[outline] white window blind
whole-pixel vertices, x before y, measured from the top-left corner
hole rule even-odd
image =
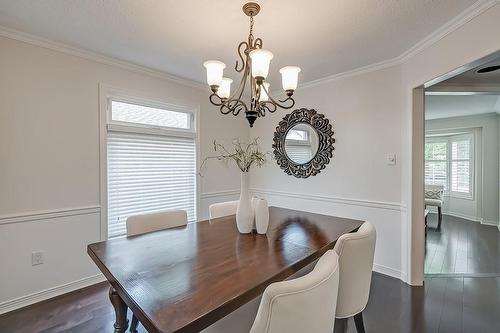
[[[466,193],[470,193],[471,179],[471,139],[463,139],[461,140],[452,142],[451,155],[451,190],[455,192]]]
[[[194,135],[172,135],[172,131],[167,131],[168,135],[162,135],[160,130],[151,135],[147,130],[134,126],[129,128],[122,126],[117,129],[112,126],[108,126],[107,143],[107,196],[108,238],[126,235],[126,219],[132,215],[147,213],[171,209],[182,209],[187,211],[189,222],[196,222],[196,147]],[[162,114],[160,109],[154,109],[149,115],[146,110],[137,105],[138,115],[143,123],[153,119],[156,124],[180,124],[175,121],[184,118],[168,111]],[[121,104],[111,103],[112,110],[121,115],[124,108]],[[134,104],[127,107],[127,119],[134,119]],[[186,123],[181,121],[180,128]],[[113,108],[118,105],[118,110]]]
[[[470,134],[461,134],[427,138],[425,145],[425,183],[431,185],[443,185],[446,193],[458,196],[472,197],[473,181],[473,165],[474,167],[473,152],[474,137],[471,132]]]
[[[447,188],[447,173],[448,175],[447,167],[447,141],[443,142],[427,142],[425,145],[425,183],[431,185],[443,185],[446,192]]]

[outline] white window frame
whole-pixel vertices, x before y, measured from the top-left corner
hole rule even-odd
[[[446,159],[447,189],[444,193],[445,196],[470,200],[474,200],[475,196],[475,185],[476,175],[475,171],[476,157],[475,151],[476,135],[474,130],[468,130],[466,131],[462,131],[458,133],[441,133],[429,135],[426,135],[425,139],[425,143],[432,142],[446,142],[447,144]],[[452,191],[451,181],[452,159],[452,142],[459,141],[465,138],[471,140],[470,149],[470,164],[469,162],[470,170],[469,177],[470,193],[467,193]],[[424,162],[426,161],[424,157]]]
[[[99,144],[100,166],[100,189],[99,193],[100,209],[100,240],[108,240],[107,206],[108,207],[107,196],[107,142],[108,130],[132,133],[192,138],[195,140],[196,157],[196,171],[200,166],[200,139],[199,122],[200,106],[191,102],[181,101],[169,98],[167,99],[162,96],[151,96],[150,94],[125,90],[101,83],[99,86]],[[115,121],[111,120],[111,101],[116,101],[169,110],[187,113],[190,115],[190,128],[188,129],[166,127],[143,124],[133,124],[125,122]],[[199,220],[200,204],[200,183],[198,177],[196,180],[196,195],[195,199],[196,215],[196,220]]]

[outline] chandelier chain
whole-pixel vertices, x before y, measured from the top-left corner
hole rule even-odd
[[[249,36],[252,41],[254,38],[253,34],[253,30],[254,22],[253,15],[251,15],[250,18],[250,29]]]

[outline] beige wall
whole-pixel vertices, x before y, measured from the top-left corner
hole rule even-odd
[[[192,88],[160,78],[0,37],[0,263],[0,310],[23,303],[7,301],[21,296],[23,300],[35,300],[51,294],[40,291],[94,276],[98,272],[85,253],[86,244],[99,239],[99,189],[98,84],[102,83],[167,99],[183,100],[200,106],[202,155],[208,153],[213,138],[226,139],[248,135],[248,126],[243,118],[223,117],[207,101],[207,91]],[[375,69],[300,89],[297,93],[298,107],[316,108],[334,123],[336,149],[330,165],[317,176],[302,181],[285,175],[273,162],[252,174],[252,186],[256,192],[269,198],[272,204],[330,214],[370,220],[376,225],[378,234],[375,269],[415,284],[422,284],[423,270],[423,214],[412,212],[412,200],[415,195],[422,196],[421,189],[412,187],[412,172],[419,170],[424,158],[412,157],[413,145],[412,137],[423,142],[423,123],[414,127],[413,89],[432,79],[500,49],[500,6],[496,5],[440,39],[390,68]],[[231,199],[233,190],[238,188],[238,174],[235,168],[212,167],[201,181],[202,205],[200,216],[204,215],[209,202]],[[265,147],[271,151],[272,131],[285,112],[278,112],[258,121],[250,136],[260,136]],[[45,250],[46,264],[31,267],[31,251]],[[397,153],[397,166],[386,165],[387,153]],[[81,214],[70,214],[68,208],[95,207]],[[30,218],[30,212],[39,218],[45,210],[51,211],[42,219]],[[33,293],[38,296],[25,297]]]
[[[387,155],[394,153],[399,158],[401,150],[400,141],[401,134],[400,73],[399,65],[387,69],[299,89],[296,95],[297,107],[313,108],[327,117],[333,124],[335,143],[334,156],[327,167],[316,176],[305,179],[298,179],[284,173],[273,160],[264,168],[253,172],[251,185],[260,195],[268,197],[272,203],[305,210],[340,216],[355,217],[370,221],[376,225],[378,239],[375,260],[375,269],[394,276],[401,277],[401,207],[400,202],[401,192],[401,170],[399,162],[395,166],[387,165]],[[257,121],[250,133],[251,137],[259,137],[267,150],[271,151],[274,129],[287,112],[280,110],[261,121]]]
[[[178,84],[164,79],[43,48],[5,38],[0,38],[0,258],[0,309],[2,302],[95,275],[98,271],[86,254],[86,244],[100,240],[99,207],[99,103],[98,96],[100,83],[163,100],[170,100],[200,107],[200,136],[202,157],[210,153],[213,139],[230,141],[237,137],[247,139],[248,125],[244,117],[223,116],[207,102],[208,91]],[[224,191],[233,191],[239,187],[239,175],[235,168],[226,168],[213,162],[201,180],[201,201],[199,217],[207,217],[207,207],[210,202],[233,199],[234,195],[226,195]],[[46,264],[31,267],[31,251],[44,251]],[[81,208],[91,208],[82,212]]]

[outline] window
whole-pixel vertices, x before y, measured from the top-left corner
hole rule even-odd
[[[473,147],[474,137],[472,133],[452,135],[427,137],[425,147],[425,183],[431,185],[443,185],[446,194],[454,196],[472,197],[473,179]]]
[[[163,107],[154,107],[114,100],[110,100],[107,130],[107,204],[108,238],[126,235],[126,219],[132,215],[152,212],[169,209],[183,209],[187,211],[189,222],[196,221],[196,146],[193,125],[194,114],[187,111],[170,110]]]
[[[287,154],[290,159],[296,163],[300,164],[305,163],[309,161],[313,158],[313,152],[310,138],[310,134],[308,130],[296,129],[292,129],[287,132],[285,143],[285,149]]]

